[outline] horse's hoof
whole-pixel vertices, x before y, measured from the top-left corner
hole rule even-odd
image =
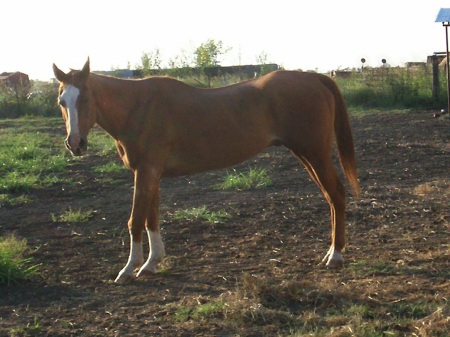
[[[326,263],[326,267],[335,269],[340,268],[342,268],[344,264],[344,262],[343,258],[339,259],[331,259]]]
[[[132,275],[123,273],[119,273],[119,274],[115,280],[115,283],[122,284],[128,283],[133,281],[136,278]]]
[[[156,267],[147,267],[145,268],[141,268],[137,274],[136,277],[140,277],[144,275],[152,275],[157,273],[157,271]]]
[[[321,265],[322,264],[326,262],[326,267],[331,268],[341,268],[344,264],[344,259],[341,253],[337,251],[334,247],[331,247],[322,261]]]

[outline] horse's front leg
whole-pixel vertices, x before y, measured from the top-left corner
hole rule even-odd
[[[146,207],[147,209],[145,226],[149,243],[149,253],[148,258],[144,265],[140,269],[137,274],[138,277],[144,274],[152,273],[156,273],[156,268],[159,262],[163,260],[165,253],[164,245],[160,235],[159,218],[159,178],[151,185],[153,186],[150,190],[151,195],[150,202]]]
[[[140,267],[137,277],[146,272],[155,272],[157,264],[164,258],[164,246],[160,236],[159,225],[159,175],[152,173],[152,170],[135,170],[135,181],[132,211],[128,225],[130,236],[130,253],[128,261],[124,268],[120,271],[115,281],[121,283],[134,278],[134,270]],[[148,259],[143,266],[142,232],[145,226],[146,228],[149,240],[150,253]]]

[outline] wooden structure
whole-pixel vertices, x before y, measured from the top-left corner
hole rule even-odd
[[[450,8],[441,8],[439,12],[435,22],[441,22],[445,28],[446,36],[446,67],[447,73],[447,93],[448,101],[447,112],[449,112],[450,114],[450,71],[448,62],[450,57],[449,56],[449,51],[448,32],[448,28],[450,25]]]
[[[4,72],[0,74],[0,86],[5,86],[11,88],[16,88],[20,86],[27,87],[31,86],[30,85],[29,75],[19,72],[14,72],[12,73]]]

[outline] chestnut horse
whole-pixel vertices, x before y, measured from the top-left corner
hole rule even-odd
[[[53,65],[54,74],[60,83],[58,100],[67,129],[66,146],[74,156],[84,155],[87,149],[87,133],[96,123],[115,139],[118,152],[125,165],[134,172],[134,188],[132,212],[128,224],[130,236],[130,252],[128,261],[115,280],[120,283],[134,278],[134,269],[138,268],[136,276],[156,271],[157,264],[164,258],[164,246],[160,235],[159,218],[159,183],[161,178],[181,176],[235,165],[246,160],[272,145],[283,145],[299,158],[312,178],[320,188],[329,204],[331,212],[331,246],[323,261],[329,266],[339,266],[344,262],[341,252],[345,244],[345,189],[338,177],[332,161],[333,145],[336,139],[340,162],[348,182],[356,196],[359,190],[352,135],[345,103],[335,82],[323,75],[293,71],[275,71],[265,76],[225,87],[212,89],[199,89],[168,77],[155,77],[139,80],[126,80],[90,73],[89,58],[81,71],[75,70],[65,73]],[[142,244],[142,235],[145,227],[148,236],[150,251],[145,264]]]

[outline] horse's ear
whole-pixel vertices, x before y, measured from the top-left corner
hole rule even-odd
[[[67,75],[62,71],[54,64],[53,65],[53,71],[56,78],[59,82],[64,82],[65,78],[66,80]]]
[[[84,79],[87,79],[89,75],[90,71],[90,61],[89,56],[86,62],[81,71],[81,74]]]

